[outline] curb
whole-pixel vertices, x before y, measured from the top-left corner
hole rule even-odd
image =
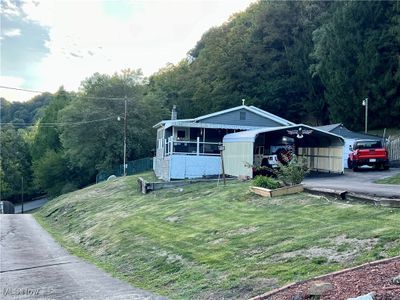
[[[376,206],[390,207],[395,208],[400,208],[400,198],[388,198],[373,196],[365,194],[361,194],[340,190],[329,189],[325,188],[305,187],[304,191],[311,194],[332,196],[339,200],[359,201],[360,202],[372,204]]]
[[[313,281],[327,278],[333,276],[342,274],[347,272],[352,271],[363,268],[363,267],[368,266],[372,266],[377,265],[383,263],[399,260],[400,262],[400,256],[396,256],[396,257],[389,258],[375,261],[367,263],[354,267],[341,270],[327,274],[319,276],[309,279],[302,281],[291,283],[282,287],[254,297],[249,299],[250,300],[265,300],[269,299],[266,297],[269,297],[286,290],[297,285],[302,284]]]

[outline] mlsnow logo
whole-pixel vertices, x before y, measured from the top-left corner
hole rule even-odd
[[[4,288],[3,291],[3,296],[24,296],[22,295],[31,296],[37,296],[40,294],[41,290],[40,288]]]

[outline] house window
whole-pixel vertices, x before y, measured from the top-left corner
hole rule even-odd
[[[177,138],[180,139],[185,139],[186,135],[186,131],[184,130],[178,130],[177,133]]]
[[[240,120],[246,120],[246,112],[240,112]]]

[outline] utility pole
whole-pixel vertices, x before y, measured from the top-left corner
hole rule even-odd
[[[25,213],[24,212],[24,179],[22,176],[21,181],[21,214]]]
[[[125,95],[125,100],[124,107],[125,105],[124,118],[124,149],[123,166],[124,170],[123,175],[125,176],[127,175],[126,168],[127,170],[126,161],[127,143],[127,98]]]
[[[365,133],[367,133],[368,129],[368,98],[365,98],[362,103],[363,105],[364,107],[365,105]]]

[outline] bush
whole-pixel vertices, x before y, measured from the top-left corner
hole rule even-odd
[[[276,180],[270,177],[264,176],[256,176],[253,181],[255,186],[271,189],[275,189],[280,187],[280,183]]]
[[[299,160],[296,155],[293,155],[286,165],[279,162],[279,168],[276,172],[278,179],[282,181],[286,185],[290,186],[300,184],[303,180],[305,176],[309,171],[306,163],[306,159],[303,157]]]

